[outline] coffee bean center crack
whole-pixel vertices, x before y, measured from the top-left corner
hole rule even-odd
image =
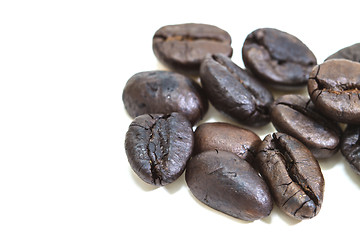
[[[281,136],[278,139],[274,133],[273,135],[273,141],[275,145],[275,148],[278,153],[281,157],[281,158],[292,181],[298,185],[308,196],[316,205],[319,205],[319,203],[315,193],[314,192],[307,183],[307,179],[301,174],[299,173],[298,169],[297,164],[302,163],[294,160],[286,149],[282,144],[280,140]],[[287,201],[294,196],[295,196],[296,192],[294,195],[290,196],[290,197]],[[285,183],[288,185],[291,183]],[[302,206],[298,209],[299,210]]]
[[[167,121],[168,115],[162,117],[155,120],[155,121],[149,128],[150,133],[149,142],[147,149],[147,153],[149,157],[150,161],[151,172],[153,180],[156,184],[157,180],[161,185],[163,171],[166,171],[166,162],[168,157],[169,151],[169,130],[170,132],[169,124]]]
[[[299,65],[306,68],[310,66],[315,66],[313,65],[317,64],[311,61],[306,63],[304,62],[297,61],[287,58],[281,58],[272,54],[272,50],[263,42],[262,38],[259,38],[255,36],[251,39],[251,43],[252,43],[262,48],[268,53],[271,58],[272,62],[274,62],[278,65],[284,65],[288,63],[291,63]]]
[[[318,65],[318,69],[317,72],[314,77],[310,77],[309,79],[311,79],[315,80],[318,86],[316,89],[315,88],[311,94],[311,95],[316,91],[320,91],[317,96],[316,99],[318,98],[320,94],[324,91],[338,95],[343,94],[348,94],[352,95],[353,94],[357,94],[359,99],[360,99],[360,84],[350,83],[345,84],[341,83],[338,83],[334,86],[327,85],[325,80],[318,78],[318,75],[320,71],[320,65]]]
[[[219,58],[215,55],[212,55],[212,58],[229,72],[234,78],[238,80],[245,89],[250,93],[252,102],[253,102],[255,107],[251,114],[250,114],[248,118],[250,118],[257,112],[262,113],[260,114],[268,115],[268,109],[265,107],[262,106],[266,104],[265,103],[261,103],[259,99],[261,99],[261,96],[258,96],[258,93],[254,90],[245,84],[244,82],[233,70],[223,62],[221,58]]]

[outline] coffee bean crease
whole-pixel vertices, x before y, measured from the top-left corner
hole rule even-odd
[[[294,138],[284,133],[273,133],[266,136],[260,145],[256,160],[256,165],[262,175],[270,188],[273,197],[277,205],[287,214],[297,219],[306,219],[314,217],[319,211],[322,203],[324,187],[324,181],[319,164],[308,149],[300,142]]]
[[[181,175],[185,168],[187,161],[190,157],[193,149],[194,139],[192,128],[190,122],[182,115],[178,113],[172,113],[168,114],[146,114],[136,117],[130,125],[126,135],[125,144],[125,148],[129,163],[136,174],[144,181],[150,184],[158,186],[164,186],[176,180]]]
[[[268,103],[264,101],[262,101],[262,97],[261,94],[250,86],[250,85],[249,81],[244,81],[239,75],[239,73],[235,72],[235,69],[234,69],[224,62],[223,58],[219,58],[218,55],[212,55],[212,58],[229,72],[233,77],[239,81],[246,90],[250,93],[251,99],[254,105],[253,111],[254,112],[250,113],[250,118],[257,112],[267,116],[269,113],[269,109],[263,106]]]
[[[298,164],[306,164],[306,162],[297,161],[293,156],[292,153],[287,150],[283,145],[280,139],[284,136],[277,137],[276,134],[273,134],[273,140],[276,148],[280,150],[276,153],[281,155],[281,159],[286,167],[287,172],[288,172],[290,177],[294,183],[298,185],[310,198],[317,206],[318,204],[318,199],[311,188],[307,182],[307,178],[303,174],[300,170],[299,172]]]
[[[167,133],[169,132],[169,126],[165,120],[171,115],[164,115],[157,119],[149,128],[150,134],[149,139],[149,143],[147,149],[147,153],[150,159],[150,162],[152,177],[155,182],[159,181],[159,184],[162,185],[162,178],[160,170],[162,168],[164,168],[164,162],[167,161],[169,145],[169,137]],[[149,114],[149,116],[153,116]]]
[[[297,64],[298,65],[303,65],[306,69],[310,66],[313,66],[317,63],[308,59],[304,61],[304,60],[295,59],[294,60],[292,56],[285,54],[277,54],[276,51],[267,44],[265,42],[263,38],[256,35],[254,35],[254,37],[249,40],[249,43],[252,43],[256,45],[260,48],[260,51],[265,51],[270,57],[273,64],[273,66],[279,65],[280,66],[289,63]]]

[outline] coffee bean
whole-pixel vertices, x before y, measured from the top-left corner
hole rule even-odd
[[[266,136],[260,145],[256,160],[260,172],[269,186],[271,192],[274,200],[278,207],[284,211],[288,215],[301,220],[311,218],[317,215],[320,210],[323,199],[324,187],[324,179],[318,163],[309,150],[300,142],[294,138],[283,133],[274,133]]]
[[[291,135],[300,141],[308,147],[316,158],[327,158],[333,155],[338,151],[340,144],[341,129],[338,124],[320,114],[309,98],[301,95],[290,94],[279,97],[274,103],[271,112],[271,121],[276,129],[281,132]]]
[[[276,29],[268,28],[262,28],[254,31],[248,35],[244,43],[242,51],[242,55],[245,66],[261,80],[270,84],[275,87],[282,88],[292,88],[306,85],[309,74],[314,66],[316,65],[317,61],[314,55],[306,45],[294,36]]]
[[[355,124],[360,124],[360,63],[355,62],[343,59],[332,59],[314,67],[314,68],[310,75],[308,85],[308,91],[312,101],[318,110],[322,112],[326,116],[336,121],[341,122]]]
[[[258,145],[261,143],[261,139],[255,133],[250,130],[233,125],[228,123],[222,122],[214,122],[212,123],[204,123],[198,126],[194,134],[195,144],[194,153],[199,153],[204,151],[213,150],[217,149],[218,150],[228,151],[236,154],[240,158],[247,161],[251,164],[254,160]]]
[[[357,62],[360,62],[360,43],[356,43],[356,44],[346,47],[329,56],[325,61],[327,60],[334,59],[346,59]]]
[[[146,72],[141,72],[136,74],[129,79],[123,91],[123,101],[126,109],[131,117],[135,117],[147,113],[164,113],[179,112],[189,119],[189,121],[193,124],[202,119],[208,109],[208,101],[200,86],[189,78],[177,73],[165,71],[150,71]]]
[[[153,38],[153,51],[160,62],[174,70],[190,74],[198,75],[201,62],[207,54],[222,53],[230,57],[232,56],[231,39],[230,35],[225,31],[215,26],[204,24],[199,24],[189,23],[187,24],[171,25],[165,26],[157,30]]]
[[[272,209],[272,200],[267,186],[263,180],[253,168],[246,161],[241,159],[232,153],[224,151],[213,150],[201,153],[191,158],[187,165],[185,176],[186,181],[193,195],[199,200],[210,207],[231,216],[244,220],[251,221],[265,217],[269,215]]]
[[[359,176],[360,174],[360,126],[358,125],[348,125],[345,130],[342,139],[341,147],[341,151],[352,168]]]
[[[216,54],[214,55],[208,55],[202,63],[200,73],[201,82],[204,90],[210,101],[214,106],[215,108],[233,118],[243,124],[254,126],[261,126],[266,124],[270,121],[269,112],[270,106],[273,101],[272,94],[258,81],[249,73],[241,68],[231,61],[231,59],[221,54]]]
[[[166,185],[176,180],[181,175],[185,168],[187,160],[190,158],[192,152],[194,139],[191,124],[185,117],[177,113],[169,114],[147,114],[136,117],[130,125],[126,135],[125,144],[125,148],[128,160],[134,172],[145,182],[154,185]]]

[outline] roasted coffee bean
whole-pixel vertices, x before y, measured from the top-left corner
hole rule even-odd
[[[146,72],[141,72],[136,74],[129,79],[123,91],[123,101],[126,109],[130,116],[133,117],[148,113],[164,113],[179,112],[189,119],[189,120],[193,125],[204,116],[208,109],[208,101],[200,86],[189,78],[177,73],[165,71],[150,71]]]
[[[194,134],[195,140],[195,144],[194,153],[199,153],[204,151],[213,150],[220,150],[232,152],[242,159],[245,160],[251,164],[254,160],[258,146],[261,142],[259,136],[250,130],[233,125],[228,123],[222,122],[214,122],[212,123],[204,123],[198,126]]]
[[[185,177],[187,183],[193,195],[199,200],[210,207],[224,213],[239,219],[250,221],[256,220],[268,216],[272,209],[272,200],[267,186],[263,179],[258,174],[246,161],[241,159],[231,152],[213,150],[200,153],[189,160],[186,168]]]
[[[311,73],[308,84],[308,91],[312,101],[318,110],[322,112],[326,116],[336,121],[353,124],[360,124],[360,63],[355,62],[343,59],[333,59],[316,66]]]
[[[173,113],[169,114],[149,114],[138,116],[130,125],[126,135],[125,144],[125,148],[128,160],[134,172],[145,182],[154,185],[166,185],[176,180],[181,175],[185,168],[187,160],[190,158],[193,148],[193,144],[194,140],[192,128],[190,123],[185,117],[178,113]]]
[[[270,84],[274,87],[283,88],[292,88],[306,85],[309,74],[314,66],[316,65],[317,61],[314,55],[306,45],[294,36],[276,29],[268,28],[262,28],[254,31],[248,35],[244,43],[242,51],[242,55],[245,66],[256,76],[261,80]]]
[[[346,47],[329,56],[325,61],[327,60],[334,59],[346,59],[357,62],[360,62],[360,43],[356,43],[356,44]]]
[[[201,62],[207,54],[222,53],[230,57],[232,56],[231,37],[227,32],[215,26],[205,24],[201,24],[187,23],[189,24],[170,25],[160,28],[155,34],[153,38],[153,51],[160,62],[174,70],[193,75],[198,75]]]
[[[360,174],[360,126],[358,125],[348,125],[345,130],[342,139],[341,147],[341,151],[352,168],[359,176]]]
[[[313,154],[315,158],[327,158],[335,154],[338,150],[340,145],[341,129],[337,123],[321,115],[315,107],[309,98],[301,95],[290,94],[288,95],[284,95],[278,98],[274,103],[271,112],[271,122],[278,131],[291,135],[306,145]]]
[[[320,209],[323,200],[324,186],[324,179],[320,167],[318,163],[306,146],[294,138],[283,133],[274,133],[266,136],[261,144],[260,144],[256,160],[260,172],[269,186],[271,192],[274,200],[278,207],[284,211],[288,215],[301,220],[311,218],[317,215]]]
[[[270,120],[269,113],[270,107],[273,100],[272,94],[258,81],[249,73],[241,68],[231,61],[231,59],[221,54],[217,54],[213,55],[208,55],[202,63],[200,73],[201,82],[204,90],[210,101],[216,109],[228,115],[243,124],[254,126],[259,126],[267,124]]]

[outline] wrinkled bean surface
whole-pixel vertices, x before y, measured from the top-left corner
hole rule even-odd
[[[324,179],[319,164],[308,149],[300,142],[294,138],[283,133],[274,133],[266,136],[259,147],[256,163],[262,176],[263,176],[269,187],[275,202],[285,213],[297,219],[308,219],[317,215],[322,205],[324,189]]]
[[[125,144],[125,148],[128,160],[134,172],[145,182],[154,185],[166,185],[176,180],[181,175],[185,168],[187,160],[190,158],[193,148],[193,144],[194,140],[192,128],[190,123],[183,115],[176,113],[169,114],[147,114],[136,117],[130,125],[126,135]]]
[[[308,91],[312,101],[318,110],[328,117],[336,121],[341,122],[355,124],[360,124],[360,63],[355,62],[343,59],[333,59],[316,66],[311,73],[308,84]]]

